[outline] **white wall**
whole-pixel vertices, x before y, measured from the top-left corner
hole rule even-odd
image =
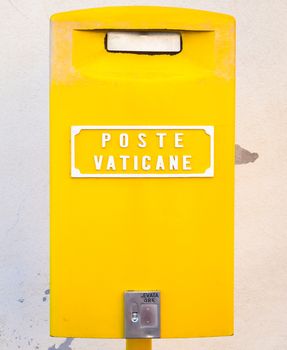
[[[60,0],[2,0],[0,4],[1,27],[0,70],[1,111],[0,116],[0,213],[1,219],[0,234],[0,349],[82,350],[95,349],[103,350],[124,349],[124,341],[49,338],[49,278],[48,261],[49,257],[48,208],[48,95],[49,17],[52,13],[79,8],[126,4],[159,5],[197,8],[233,14],[237,19],[238,44],[237,49],[237,142],[243,148],[259,153],[259,158],[239,148],[236,168],[236,324],[234,337],[203,339],[154,341],[154,348],[169,350],[181,349],[214,350],[287,350],[287,236],[286,229],[287,129],[287,42],[286,38],[287,0],[263,0],[259,1],[241,0],[116,1]]]

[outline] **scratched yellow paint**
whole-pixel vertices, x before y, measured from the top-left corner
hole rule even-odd
[[[112,7],[69,12],[54,15],[51,20],[51,169],[51,330],[53,336],[74,337],[123,338],[123,291],[128,290],[161,290],[161,338],[219,336],[233,334],[233,228],[234,194],[234,19],[230,16],[194,10],[156,7]],[[214,174],[207,177],[130,178],[84,177],[73,176],[71,148],[73,126],[116,126],[210,126],[214,128]],[[176,55],[141,55],[107,52],[103,41],[108,29],[125,30],[175,30],[182,35],[182,51]],[[174,147],[172,140],[175,130],[171,131],[166,147],[159,150],[154,130],[147,130],[145,140],[153,139],[144,151],[153,157],[162,152],[165,157],[174,152],[190,152],[192,169],[184,172],[203,173],[210,164],[210,136],[202,130],[184,130],[184,150]],[[98,153],[120,155],[123,149],[116,142],[121,130],[111,130],[113,143],[106,149],[101,148],[99,130],[82,130],[75,137],[75,167],[81,175],[96,173],[93,157]],[[143,155],[143,150],[133,143],[124,151],[131,155]],[[135,142],[137,130],[129,130],[128,134]],[[170,174],[170,170],[159,169],[159,173]],[[126,171],[109,169],[113,173]],[[129,168],[133,174],[139,171]],[[106,168],[99,171],[106,174]]]

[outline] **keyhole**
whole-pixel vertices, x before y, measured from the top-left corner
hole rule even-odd
[[[138,313],[136,312],[132,312],[132,315],[131,320],[133,323],[137,323],[139,320]]]

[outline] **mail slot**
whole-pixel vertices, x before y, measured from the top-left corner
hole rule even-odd
[[[233,222],[234,200],[234,69],[234,20],[231,16],[197,10],[159,7],[109,7],[55,14],[51,19],[50,157],[51,251],[51,335],[62,337],[120,338],[180,338],[233,335]]]

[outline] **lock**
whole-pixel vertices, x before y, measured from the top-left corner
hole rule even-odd
[[[125,332],[125,338],[160,338],[160,291],[126,291],[124,294],[125,318],[124,326]]]
[[[139,317],[137,312],[132,312],[131,322],[132,321],[134,323],[138,322],[139,321]]]

